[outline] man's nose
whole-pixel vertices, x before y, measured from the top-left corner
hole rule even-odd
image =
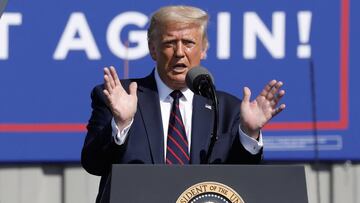
[[[177,58],[181,58],[185,56],[184,50],[184,46],[182,42],[180,40],[175,47],[175,55]]]

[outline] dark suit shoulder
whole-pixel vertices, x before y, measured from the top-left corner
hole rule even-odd
[[[122,85],[125,90],[128,90],[128,86],[129,86],[131,82],[136,82],[144,78],[131,78],[129,79],[121,79],[120,81]],[[94,87],[92,91],[94,93],[98,93],[96,94],[102,93],[102,92],[105,88],[105,87],[104,83],[100,83],[102,84],[98,84]]]
[[[144,88],[149,88],[155,90],[156,90],[156,83],[154,77],[154,71],[152,71],[148,76],[141,78],[137,78],[121,79],[120,81],[124,89],[128,92],[129,92],[129,86],[132,82],[136,82],[138,84],[138,88],[141,90]],[[92,91],[92,95],[94,94],[101,97],[105,97],[106,96],[102,93],[105,88],[104,84],[99,84],[95,86]]]
[[[223,101],[231,103],[241,103],[241,100],[234,95],[228,93],[223,91],[216,91],[217,96],[219,101]]]
[[[129,85],[133,82],[141,83],[145,78],[131,78],[129,79],[124,79],[120,80],[121,83],[124,89],[127,91],[129,90]],[[101,97],[106,96],[103,93],[103,89],[104,91],[105,87],[104,83],[96,85],[92,90],[92,92],[91,94],[95,96],[99,96]]]
[[[91,94],[92,106],[94,109],[94,105],[99,105],[99,103],[104,103],[105,105],[106,98],[103,92],[104,88],[104,84],[100,84],[98,85],[97,85],[92,89]]]

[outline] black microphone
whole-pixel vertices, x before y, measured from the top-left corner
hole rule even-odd
[[[213,126],[210,143],[206,155],[205,160],[204,160],[206,164],[210,163],[211,154],[214,147],[215,143],[218,138],[217,136],[217,132],[219,116],[218,100],[217,98],[215,86],[213,81],[215,80],[213,78],[209,71],[200,65],[189,70],[186,76],[186,83],[189,89],[191,90],[196,94],[200,95],[209,99],[212,101],[212,107],[214,114]]]
[[[205,97],[212,100],[213,96],[214,98],[215,89],[213,76],[211,74],[208,70],[201,66],[197,66],[189,70],[186,76],[186,83],[189,89],[193,91],[194,93]]]

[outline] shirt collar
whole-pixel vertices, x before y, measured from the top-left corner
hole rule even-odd
[[[160,101],[165,101],[169,96],[169,94],[174,90],[170,88],[161,80],[161,79],[158,73],[157,68],[155,68],[155,79],[158,91]],[[184,97],[186,101],[190,101],[192,102],[194,94],[189,88],[184,88],[180,90],[182,93],[183,95],[183,99]]]

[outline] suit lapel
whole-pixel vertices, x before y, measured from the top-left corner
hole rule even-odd
[[[209,103],[207,99],[198,95],[194,95],[193,104],[192,126],[192,130],[191,139],[192,139],[191,146],[191,164],[197,164],[204,163],[209,143],[210,139],[213,122],[213,115],[212,111],[209,107]]]
[[[148,141],[150,146],[151,154],[154,164],[164,164],[164,155],[163,130],[161,116],[161,112],[158,94],[156,84],[154,77],[154,71],[150,76],[146,77],[143,81],[139,81],[138,96],[138,100],[141,116],[146,129]]]

